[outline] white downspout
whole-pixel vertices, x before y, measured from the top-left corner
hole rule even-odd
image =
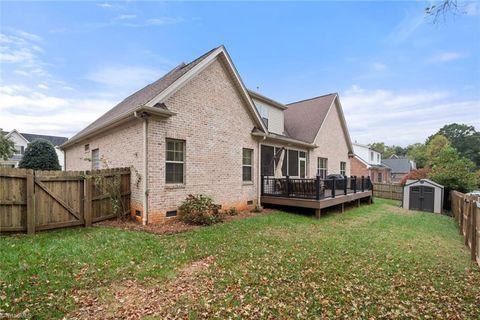
[[[143,119],[143,174],[142,187],[143,191],[142,202],[143,207],[142,222],[143,225],[147,225],[148,221],[148,192],[149,194],[148,187],[148,119],[149,115],[146,113],[139,113],[135,112],[134,115],[136,118]]]

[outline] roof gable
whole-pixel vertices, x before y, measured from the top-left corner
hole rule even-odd
[[[392,173],[407,173],[411,171],[411,167],[410,160],[406,158],[402,158],[398,159],[386,159],[382,160],[382,164],[386,165],[392,169]]]
[[[285,131],[292,137],[296,139],[311,143],[313,143],[320,128],[323,123],[334,100],[335,100],[336,94],[328,94],[322,96],[288,104],[287,105],[288,109],[284,111]]]
[[[316,138],[329,114],[333,108],[336,108],[348,148],[349,152],[353,155],[353,148],[348,130],[341,105],[338,98],[338,94],[334,93],[325,95],[293,103],[287,104],[288,109],[284,111],[285,119],[285,129],[290,136],[296,139],[312,143],[314,143]]]
[[[175,92],[218,57],[223,59],[229,72],[235,80],[241,94],[247,104],[255,122],[262,130],[267,131],[247,91],[225,48],[221,46],[209,51],[198,58],[187,64],[183,63],[176,67],[159,79],[136,92],[125,99],[88,126],[72,137],[69,142],[76,140],[82,137],[93,133],[123,117],[129,114],[133,114],[136,110],[142,107],[161,109],[157,106],[162,106],[162,102],[164,101]]]

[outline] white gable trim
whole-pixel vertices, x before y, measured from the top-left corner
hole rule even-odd
[[[268,132],[246,88],[237,71],[228,54],[223,45],[216,49],[194,67],[183,75],[167,88],[144,105],[152,107],[157,103],[164,101],[167,99],[183,86],[191,79],[202,71],[218,57],[222,57],[229,72],[235,81],[239,90],[247,105],[253,117],[254,122],[265,132]]]
[[[29,142],[24,136],[15,129],[14,129],[6,135],[7,138],[11,136],[13,132],[14,133],[15,133],[19,136],[28,144]]]

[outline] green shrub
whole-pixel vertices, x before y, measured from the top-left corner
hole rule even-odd
[[[213,199],[207,196],[199,194],[201,195],[189,195],[179,208],[179,219],[184,222],[189,224],[202,225],[211,225],[223,221],[223,214],[221,214],[219,210],[220,206],[213,203]]]
[[[43,139],[37,139],[28,144],[23,157],[19,164],[19,168],[24,168],[38,170],[60,170],[61,168],[54,146],[48,141]]]
[[[235,207],[233,207],[225,211],[225,214],[229,216],[234,216],[238,215],[238,212]]]

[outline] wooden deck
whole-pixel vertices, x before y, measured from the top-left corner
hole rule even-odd
[[[346,195],[342,194],[338,195],[334,198],[329,197],[318,200],[312,199],[305,199],[293,197],[285,197],[262,195],[261,198],[261,203],[264,204],[281,205],[295,207],[308,208],[315,209],[315,216],[319,219],[321,215],[321,209],[338,205],[342,205],[342,212],[344,209],[344,204],[350,202],[355,201],[359,204],[362,199],[364,199],[370,202],[372,198],[372,191],[368,190],[368,191],[354,193],[350,193]]]

